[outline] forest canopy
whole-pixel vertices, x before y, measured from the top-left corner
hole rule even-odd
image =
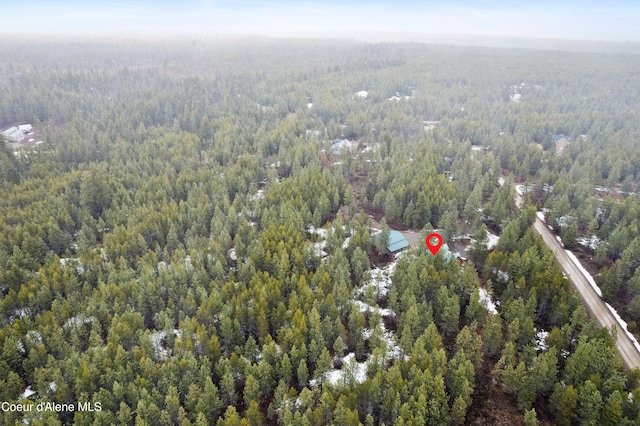
[[[604,296],[633,326],[640,318],[640,247],[638,182],[640,163],[638,116],[640,56],[342,41],[222,40],[42,41],[15,39],[0,41],[0,53],[15,60],[0,63],[0,123],[3,129],[30,122],[44,143],[4,144],[0,161],[0,402],[100,403],[100,411],[2,412],[0,424],[179,424],[183,425],[336,424],[472,424],[474,419],[511,424],[637,424],[640,420],[639,373],[623,369],[613,333],[590,319],[553,256],[531,227],[538,209],[569,248],[582,255],[598,275]],[[426,232],[435,228],[453,248],[461,236],[470,241],[467,262],[455,262],[443,252],[433,257],[422,245]],[[394,257],[374,236],[392,228],[419,234],[418,244]],[[514,181],[524,188],[525,208],[516,207]],[[500,237],[496,247],[486,244],[489,236]]]

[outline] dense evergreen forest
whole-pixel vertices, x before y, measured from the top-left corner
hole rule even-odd
[[[540,209],[568,248],[573,249],[596,276],[606,300],[619,309],[633,331],[640,318],[640,149],[640,55],[456,47],[435,45],[253,39],[133,40],[37,40],[7,37],[0,42],[0,102],[0,130],[30,122],[44,143],[14,147],[7,141],[0,154],[0,402],[23,405],[56,402],[76,410],[0,411],[0,424],[291,425],[559,424],[628,425],[640,423],[640,373],[624,369],[611,331],[597,326],[531,225]],[[460,235],[472,235],[469,262],[457,262],[443,252],[433,257],[421,243],[394,256],[372,229],[413,230],[423,236],[437,228],[448,244],[458,244]],[[514,183],[520,183],[526,206],[516,208]],[[336,150],[331,141],[349,140],[351,149]],[[78,403],[90,403],[96,411],[78,411]],[[491,234],[501,236],[496,247],[487,243]],[[501,189],[496,184],[502,174],[508,181]]]

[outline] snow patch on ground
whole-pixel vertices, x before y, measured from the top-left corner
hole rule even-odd
[[[364,302],[357,300],[353,302],[358,308],[360,312],[365,313],[369,313],[378,312],[381,317],[391,317],[396,315],[392,309],[375,307]],[[383,329],[384,331],[384,324],[382,324]]]
[[[343,250],[346,250],[348,248],[349,242],[351,237],[347,237],[343,242],[342,247]]]
[[[86,324],[90,323],[94,320],[94,316],[87,317],[83,315],[79,316],[75,316],[68,319],[65,323],[64,327],[66,328],[72,326],[76,326],[82,324]]]
[[[26,337],[29,341],[30,343],[35,344],[42,344],[43,342],[42,336],[40,332],[36,330],[31,330],[26,333]]]
[[[515,185],[516,192],[521,196],[530,191],[529,190],[530,188],[524,185],[518,184],[519,185]]]
[[[31,389],[31,386],[28,386],[18,399],[20,400],[25,399],[30,397],[36,393],[36,392]]]
[[[82,264],[78,258],[61,258],[59,261],[62,269],[69,265],[74,265],[78,274],[80,275],[84,273],[84,268]]]
[[[565,215],[558,218],[557,221],[558,226],[562,228],[567,227],[568,227],[573,220],[574,220],[573,216],[569,215]]]
[[[493,250],[497,245],[499,240],[499,236],[491,233],[487,233],[487,237],[485,245],[488,250]]]
[[[601,241],[596,235],[592,235],[591,237],[587,239],[586,237],[580,237],[575,241],[580,245],[589,248],[593,250],[597,249],[601,242]]]
[[[21,308],[14,310],[14,317],[16,318],[23,319],[26,317],[31,315],[31,309],[28,307],[24,308]]]
[[[493,268],[492,271],[496,276],[497,280],[498,280],[501,282],[505,283],[509,281],[510,277],[506,272],[496,269],[498,268]]]
[[[334,369],[324,374],[324,380],[334,386],[340,386],[345,384],[345,374],[348,373],[353,377],[354,381],[360,384],[366,380],[367,366],[367,362],[362,362],[360,363],[355,360],[355,355],[353,352],[346,355],[342,360],[343,365],[342,369]],[[317,384],[317,380],[310,380],[310,385],[313,386]]]
[[[395,317],[396,313],[391,309],[386,309],[371,305],[360,300],[352,300],[360,312],[369,314],[378,313],[380,320],[377,325],[371,324],[372,328],[363,330],[364,339],[370,339],[376,330],[382,331],[378,337],[384,344],[387,353],[382,361],[403,357],[403,351],[397,344],[394,333],[386,329],[382,317]],[[329,371],[323,376],[325,381],[335,386],[341,386],[345,384],[345,377],[352,377],[356,383],[363,383],[366,379],[367,368],[369,363],[374,362],[371,355],[363,362],[356,362],[354,353],[349,353],[342,360],[342,368]],[[355,291],[355,297],[361,296],[369,286],[375,288],[377,297],[387,296],[392,284],[391,277],[397,265],[398,259],[383,268],[375,268],[371,271],[369,280],[361,287]],[[309,382],[311,386],[317,385],[318,381],[314,379]]]
[[[375,287],[375,294],[379,297],[387,296],[392,285],[391,278],[397,265],[397,261],[393,262],[383,269],[375,268],[370,271],[370,278],[368,282],[358,289],[357,294],[364,294],[368,287]]]
[[[496,307],[486,289],[482,288],[479,289],[480,298],[480,302],[484,305],[488,312],[494,315],[498,313]]]
[[[170,350],[163,347],[163,341],[166,339],[167,335],[165,331],[156,331],[150,335],[150,339],[154,350],[154,356],[159,360],[163,360],[167,359],[170,355]]]
[[[260,200],[264,198],[264,191],[263,189],[259,189],[255,194],[251,196],[251,201],[256,201]]]
[[[545,330],[541,330],[536,332],[536,350],[539,351],[544,350],[548,350],[549,347],[546,343],[546,339],[549,333]]]
[[[326,241],[322,241],[317,243],[313,243],[312,245],[312,249],[315,255],[319,257],[324,257],[326,256],[326,252],[324,250],[326,246]]]
[[[376,308],[370,305],[358,300],[357,300],[353,303],[357,306],[358,306],[360,312],[365,313],[373,312]]]
[[[307,229],[310,234],[316,234],[320,237],[324,239],[326,239],[328,235],[328,230],[323,228],[316,228],[313,226],[309,226]]]
[[[235,248],[231,248],[228,253],[230,259],[234,261],[237,261],[237,256]]]
[[[326,239],[328,235],[328,230],[321,228],[316,228],[313,226],[308,226],[307,230],[309,234],[314,234],[321,238],[321,241],[311,244],[312,250],[316,256],[323,258],[328,254],[325,252],[326,244]]]

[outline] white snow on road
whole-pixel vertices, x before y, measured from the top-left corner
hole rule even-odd
[[[574,254],[569,250],[564,250],[567,255],[585,277],[591,286],[598,295],[602,298],[602,293],[599,287],[595,282],[595,281],[591,275],[582,265]]]
[[[639,352],[640,350],[640,345],[633,334],[628,331],[627,325],[626,321],[624,321],[613,307],[607,303],[606,304],[606,305],[609,310],[616,319],[616,320],[633,343],[635,347]]]

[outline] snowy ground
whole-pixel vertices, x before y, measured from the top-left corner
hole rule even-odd
[[[325,250],[326,246],[326,239],[328,235],[328,229],[318,228],[312,227],[314,226],[309,226],[306,231],[310,234],[314,234],[321,240],[311,244],[312,249],[315,254],[319,257],[323,258],[327,256],[327,254]],[[355,231],[351,231],[351,234],[345,238],[342,244],[342,248],[343,250],[347,249],[351,236],[355,235]],[[346,230],[346,226],[342,228]]]
[[[68,319],[65,323],[64,328],[67,328],[71,326],[75,326],[83,324],[88,324],[92,322],[95,318],[92,316],[87,317],[83,315],[79,316],[75,316]]]
[[[498,313],[496,307],[495,303],[492,300],[486,289],[482,288],[479,289],[480,299],[481,303],[484,305],[488,312],[494,315]]]
[[[499,240],[499,236],[488,232],[487,235],[487,239],[486,246],[488,250],[493,250],[497,245]]]
[[[506,283],[509,281],[510,277],[506,272],[496,269],[498,268],[493,268],[492,271],[496,276],[497,280],[501,282]]]
[[[364,330],[364,335],[365,339],[370,339],[374,332],[373,328],[379,328],[382,334],[378,337],[384,342],[387,350],[384,360],[386,360],[403,357],[403,352],[396,342],[394,333],[386,328],[383,319],[385,317],[393,317],[397,314],[391,309],[385,309],[370,305],[358,299],[365,293],[366,289],[371,287],[375,288],[377,299],[387,295],[392,285],[391,278],[397,266],[401,254],[392,262],[384,268],[375,268],[370,272],[370,276],[366,283],[355,291],[353,303],[357,306],[361,312],[370,314],[379,313],[380,320],[378,324],[371,324],[371,328]],[[370,355],[364,362],[356,362],[354,353],[349,353],[342,360],[342,368],[329,371],[324,376],[324,380],[333,385],[345,385],[345,376],[351,377],[358,383],[363,383],[366,379],[366,374],[369,363],[374,362]],[[317,380],[310,380],[310,386],[317,384]]]
[[[524,185],[518,184],[519,185],[515,185],[516,192],[520,195],[522,196],[529,191],[530,188]]]
[[[364,294],[368,287],[374,287],[376,296],[381,297],[386,296],[390,291],[392,284],[391,278],[397,265],[397,261],[394,261],[384,268],[383,269],[375,268],[370,271],[370,278],[367,283],[358,289],[357,294]]]
[[[367,366],[367,362],[356,362],[355,355],[352,351],[342,359],[342,369],[335,369],[325,373],[324,380],[332,385],[336,386],[345,384],[345,374],[350,373],[355,381],[358,383],[362,383],[366,380]],[[310,380],[310,386],[317,384],[317,380]]]
[[[74,265],[76,269],[76,272],[80,275],[84,273],[84,268],[82,264],[78,258],[62,258],[59,260],[61,267],[63,269],[69,265]]]
[[[548,346],[546,343],[546,339],[549,333],[547,331],[543,330],[537,331],[536,329],[536,350],[540,351],[543,350],[548,350]]]
[[[167,359],[170,355],[170,350],[163,347],[163,342],[166,338],[166,332],[162,331],[156,331],[150,335],[150,339],[154,350],[154,354],[157,359],[162,360]]]
[[[252,201],[256,201],[260,200],[264,198],[264,191],[263,189],[259,189],[256,193],[257,194],[252,195],[251,198]]]
[[[381,319],[379,325],[382,335],[381,337],[385,342],[387,349],[387,358],[400,358],[402,351],[397,344],[394,333],[386,329],[386,327],[382,318],[387,317],[395,317],[396,315],[392,309],[385,309],[370,305],[359,300],[353,301],[359,308],[361,312],[373,313],[375,312],[379,313]],[[397,258],[383,269],[375,268],[372,272],[370,280],[361,287],[355,291],[356,297],[364,294],[367,288],[371,286],[375,288],[379,297],[387,295],[392,285],[391,278],[397,266],[400,255]],[[371,335],[373,331],[368,329],[365,333]],[[372,323],[371,327],[376,327]]]
[[[592,250],[596,250],[600,244],[602,242],[601,241],[596,235],[592,235],[590,238],[580,237],[575,241],[580,245],[591,249]]]
[[[28,398],[36,393],[36,392],[31,389],[31,386],[28,386],[19,398],[19,400],[20,400]]]

